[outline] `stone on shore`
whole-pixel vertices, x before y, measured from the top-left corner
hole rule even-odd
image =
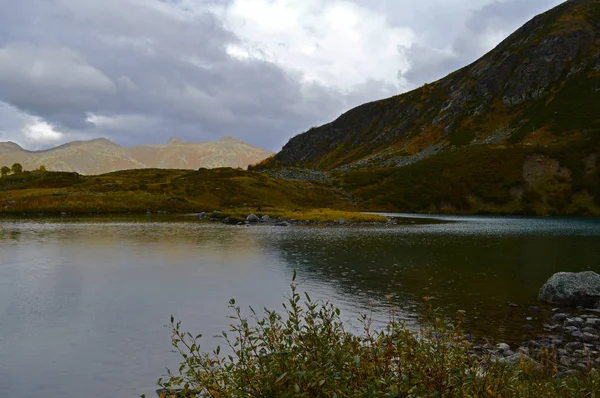
[[[261,221],[260,220],[259,217],[254,214],[251,214],[247,217],[246,221],[252,222],[252,223]]]
[[[540,366],[538,362],[523,353],[516,353],[516,354],[500,359],[500,361],[509,364],[507,365],[515,366],[521,364],[525,364],[539,370]]]
[[[573,307],[581,306],[593,308],[597,308],[600,303],[600,275],[591,271],[575,273],[562,272],[553,275],[540,290],[538,300],[542,302],[564,306]]]

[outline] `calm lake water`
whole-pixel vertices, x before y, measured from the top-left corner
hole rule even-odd
[[[429,220],[391,227],[237,227],[200,223],[190,218],[149,218],[0,220],[0,390],[6,397],[133,397],[154,394],[156,380],[167,366],[175,369],[179,359],[171,353],[170,332],[164,327],[171,314],[182,321],[185,330],[206,335],[205,348],[215,348],[214,336],[226,327],[227,301],[233,297],[244,306],[278,308],[288,291],[294,269],[298,271],[300,289],[340,305],[346,319],[355,319],[358,314],[373,311],[375,319],[385,319],[389,304],[385,297],[393,294],[392,305],[400,307],[401,315],[412,323],[418,319],[424,296],[434,297],[433,303],[451,317],[459,308],[467,311],[468,329],[478,335],[491,337],[499,341],[518,342],[541,331],[549,309],[542,306],[542,314],[528,314],[528,306],[535,305],[539,288],[554,272],[593,270],[600,273],[600,219],[538,219],[467,217],[441,217],[442,223]],[[536,328],[528,333],[523,327],[527,322]],[[526,322],[526,316],[537,318]]]

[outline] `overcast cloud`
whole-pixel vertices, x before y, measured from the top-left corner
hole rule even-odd
[[[533,16],[559,4],[559,0],[87,0],[0,0],[0,141],[12,140],[30,149],[46,148],[74,140],[105,137],[121,144],[162,143],[174,136],[197,143],[229,135],[272,150],[278,150],[289,138],[313,126],[327,123],[357,104],[394,95],[439,78],[477,59]]]

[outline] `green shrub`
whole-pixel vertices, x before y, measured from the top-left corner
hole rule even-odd
[[[375,330],[368,315],[360,318],[363,328],[360,333],[351,333],[340,317],[340,310],[329,303],[315,302],[305,293],[303,302],[293,283],[283,314],[267,309],[261,317],[250,307],[251,317],[246,319],[233,299],[229,306],[234,312],[229,330],[220,336],[227,349],[216,348],[212,353],[202,352],[199,342],[201,335],[195,336],[181,331],[180,324],[171,317],[172,344],[182,357],[178,373],[169,372],[158,383],[163,388],[161,397],[450,397],[568,397],[591,396],[600,389],[600,377],[593,373],[564,380],[555,380],[552,376],[556,368],[549,356],[538,367],[525,360],[513,366],[472,355],[469,342],[463,337],[460,320],[464,312],[460,310],[457,325],[453,326],[442,319],[429,307],[428,316],[420,332],[411,331],[390,312],[389,322],[383,329]]]

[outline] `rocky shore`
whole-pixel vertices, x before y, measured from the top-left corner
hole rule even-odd
[[[218,211],[209,213],[203,212],[197,214],[198,219],[213,222],[220,222],[224,224],[241,226],[260,225],[268,225],[281,227],[298,226],[348,226],[385,225],[416,224],[415,220],[391,217],[387,217],[387,222],[352,222],[342,218],[332,221],[301,220],[284,218],[273,218],[268,215],[258,216],[253,213],[248,215],[245,220],[241,220],[235,217],[229,217]]]
[[[491,361],[499,361],[514,365],[524,361],[535,367],[539,367],[542,360],[553,361],[556,365],[558,372],[555,377],[560,378],[576,374],[581,371],[585,372],[600,368],[600,310],[580,307],[574,311],[568,312],[563,312],[557,308],[554,309],[555,315],[543,326],[547,333],[536,338],[513,346],[505,343],[476,345],[473,346],[473,354]]]
[[[552,276],[541,288],[538,298],[540,302],[562,306],[553,309],[554,314],[544,325],[547,334],[539,336],[535,339],[524,342],[513,348],[507,344],[502,343],[495,346],[488,344],[473,346],[474,355],[480,355],[494,361],[499,361],[515,364],[524,361],[535,367],[540,367],[539,360],[552,361],[558,371],[555,377],[560,378],[576,374],[580,371],[596,371],[600,366],[600,275],[591,271],[576,273],[558,273]],[[539,312],[538,307],[529,307],[530,312]]]

